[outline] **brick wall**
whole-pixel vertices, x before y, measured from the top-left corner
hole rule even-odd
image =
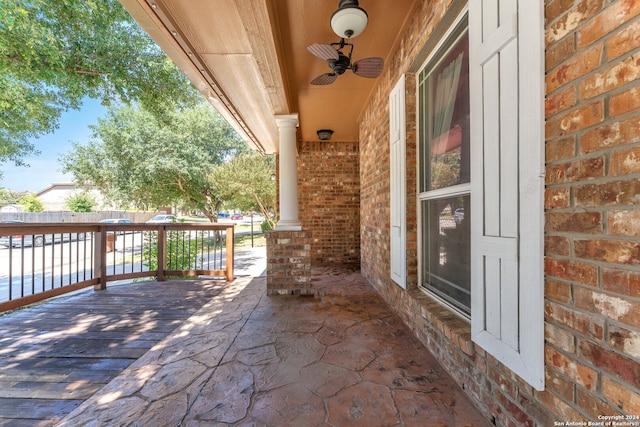
[[[309,255],[311,249],[312,231],[280,231],[274,230],[266,233],[267,253],[267,295],[271,296],[282,295],[313,295],[313,290],[311,283],[311,260]]]
[[[498,425],[511,426],[531,425],[548,426],[557,421],[597,420],[597,415],[640,414],[640,180],[640,0],[546,0],[546,132],[545,149],[547,166],[545,246],[546,344],[546,390],[539,393],[471,341],[469,324],[417,288],[417,276],[415,90],[412,73],[434,43],[429,37],[445,28],[453,13],[446,12],[465,3],[454,0],[421,1],[383,73],[360,124],[361,224],[361,271],[490,419]],[[388,94],[401,74],[407,74],[407,139],[408,291],[401,290],[389,277],[389,195]]]
[[[352,143],[325,141],[298,143],[298,189],[300,210],[299,214],[303,229],[312,231],[313,235],[310,254],[313,265],[340,263],[359,263],[360,259],[360,204],[359,147],[358,143]]]
[[[640,414],[640,260],[640,84],[640,1],[594,1],[570,2],[555,0],[546,4],[547,32],[546,160],[547,164],[545,204],[546,210],[546,333],[547,391],[540,396],[568,411],[595,418],[600,414],[619,413]]]

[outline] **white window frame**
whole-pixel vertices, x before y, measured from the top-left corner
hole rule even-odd
[[[419,289],[432,297],[461,317],[468,320],[470,316],[422,285],[424,281],[422,264],[423,262],[424,249],[422,244],[423,228],[421,219],[423,215],[422,205],[424,201],[470,194],[471,192],[471,183],[466,183],[444,188],[422,192],[420,192],[420,181],[417,184],[417,202],[418,234],[419,238],[418,251],[418,271]],[[467,18],[468,6],[465,6],[436,45],[415,74],[417,80],[422,72],[444,48],[450,37],[459,27],[463,20]],[[416,125],[417,135],[420,135],[420,120],[419,118],[422,113],[420,109],[421,104],[420,99],[420,86],[418,81],[416,81],[416,97],[417,101],[416,116],[418,119]],[[417,143],[417,161],[418,171],[422,169],[421,159],[423,158],[419,141]],[[469,160],[473,163],[473,157]],[[457,43],[458,39],[453,42]]]

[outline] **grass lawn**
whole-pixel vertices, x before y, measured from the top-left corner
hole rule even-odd
[[[249,235],[243,235],[235,236],[235,240],[234,242],[236,248],[245,247],[251,247],[252,242],[250,233]],[[266,246],[266,240],[263,234],[255,234],[253,237],[253,246],[255,247],[262,246]]]

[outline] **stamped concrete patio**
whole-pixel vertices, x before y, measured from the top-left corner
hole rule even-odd
[[[491,425],[471,404],[462,391],[354,268],[314,268],[314,285],[317,297],[266,297],[265,277],[242,277],[231,283],[220,282],[218,292],[210,292],[206,303],[155,345],[57,423],[51,421],[48,425],[75,426],[465,426]],[[47,425],[45,419],[37,425]]]

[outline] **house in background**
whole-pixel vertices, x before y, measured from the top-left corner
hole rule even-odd
[[[640,146],[640,2],[625,0],[393,0],[277,0],[217,1],[121,0],[123,5],[257,152],[278,155],[279,223],[268,239],[268,293],[272,295],[312,293],[310,265],[358,262],[363,274],[470,396],[483,413],[498,425],[547,425],[640,414]],[[357,64],[362,58],[383,58],[384,64],[378,71],[376,59]]]
[[[114,209],[105,204],[103,194],[97,189],[86,190],[78,188],[72,183],[52,183],[51,185],[36,193],[36,198],[42,202],[45,211],[68,211],[67,202],[73,196],[86,193],[94,199],[96,203],[95,210],[110,210]]]

